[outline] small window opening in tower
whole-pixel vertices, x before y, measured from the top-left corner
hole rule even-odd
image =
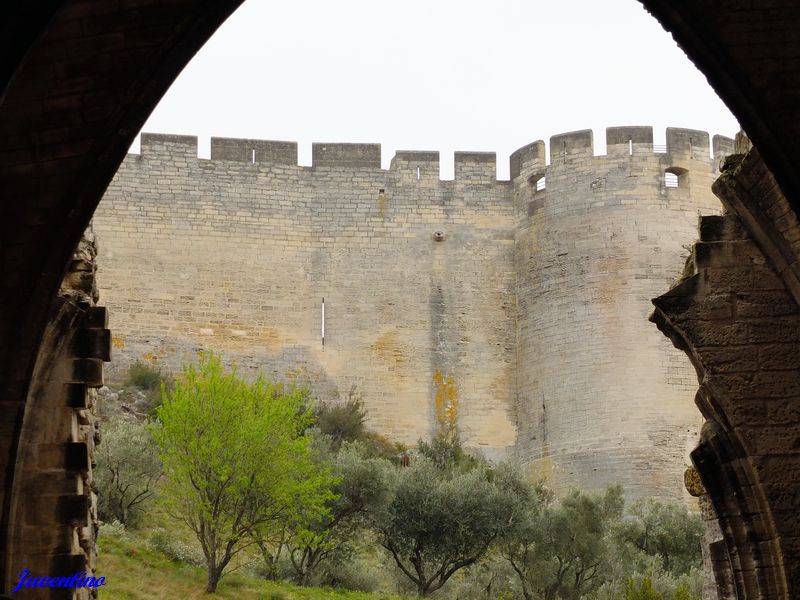
[[[541,176],[536,182],[536,192],[541,191],[545,189],[546,185],[546,180],[545,176]]]
[[[664,185],[668,188],[674,188],[683,187],[685,184],[685,176],[687,173],[686,169],[679,167],[670,167],[665,170],[664,177]]]
[[[421,172],[420,173],[420,169],[419,165],[416,169],[416,176],[417,180],[420,180]]]
[[[254,164],[255,164],[256,160],[255,159],[255,149],[254,147],[251,151],[251,163]]]
[[[632,139],[629,139],[629,155],[633,156],[633,148]]]

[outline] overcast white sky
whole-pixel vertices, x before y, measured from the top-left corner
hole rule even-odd
[[[310,165],[311,142],[381,142],[385,168],[396,150],[440,150],[443,178],[451,178],[453,150],[497,151],[499,177],[508,178],[508,155],[521,145],[562,132],[593,128],[596,154],[605,153],[605,126],[653,125],[656,144],[663,144],[666,126],[688,127],[731,136],[739,129],[735,119],[669,35],[635,0],[409,0],[389,3],[378,0],[249,0],[226,22],[186,68],[145,125],[143,131],[199,135],[200,156],[208,157],[210,135],[298,141],[301,164]]]

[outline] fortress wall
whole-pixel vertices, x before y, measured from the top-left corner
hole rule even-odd
[[[681,275],[679,265],[695,238],[698,213],[719,213],[720,205],[710,190],[718,160],[731,146],[732,140],[715,135],[713,160],[706,132],[668,129],[666,153],[654,152],[650,127],[626,127],[607,130],[607,156],[594,156],[591,131],[554,136],[550,141],[551,164],[546,164],[544,142],[534,142],[511,155],[511,182],[496,181],[496,156],[489,153],[456,152],[454,181],[440,181],[438,152],[397,151],[389,170],[381,170],[378,144],[314,144],[312,167],[298,167],[296,143],[212,138],[211,160],[198,159],[196,138],[143,134],[141,156],[128,156],[96,213],[101,293],[110,310],[116,345],[112,377],[138,358],[154,358],[174,369],[204,348],[218,351],[249,375],[261,368],[272,376],[307,382],[321,399],[342,398],[355,385],[368,407],[370,427],[409,444],[428,435],[451,396],[457,403],[458,424],[466,443],[495,458],[514,453],[558,490],[622,482],[630,495],[682,496],[682,473],[702,419],[692,400],[697,377],[678,351],[651,329],[651,301]],[[326,344],[320,341],[320,301],[326,302]],[[666,170],[678,176],[678,188],[665,187]]]
[[[262,369],[270,375],[309,383],[319,398],[345,397],[353,384],[364,397],[370,427],[408,444],[430,434],[437,404],[454,389],[460,429],[467,444],[499,457],[515,444],[514,333],[514,206],[510,182],[496,182],[494,155],[464,153],[456,158],[456,181],[439,181],[437,152],[398,152],[389,170],[380,169],[380,146],[355,144],[314,144],[312,168],[296,166],[296,144],[253,140],[212,139],[210,160],[198,159],[196,138],[143,134],[141,155],[127,156],[93,219],[100,247],[98,279],[104,303],[109,307],[115,346],[110,378],[121,379],[131,361],[153,357],[174,371],[202,349],[216,350],[247,375]],[[320,337],[320,302],[326,298],[326,336],[324,349]]]
[[[682,473],[702,420],[693,400],[698,377],[679,351],[653,334],[648,318],[652,309],[651,300],[681,276],[680,267],[696,237],[698,213],[715,214],[722,208],[710,189],[716,173],[705,132],[668,129],[666,154],[653,153],[651,128],[612,128],[607,131],[607,156],[593,156],[591,130],[556,136],[550,140],[551,165],[544,167],[544,144],[527,146],[512,158],[518,224],[515,257],[519,314],[517,331],[519,414],[519,451],[535,473],[548,477],[559,491],[571,485],[598,487],[614,481],[622,482],[630,495],[683,496]],[[665,188],[664,172],[669,169],[680,173],[678,188]],[[535,180],[544,174],[547,188],[536,192]],[[730,140],[715,138],[717,155]]]

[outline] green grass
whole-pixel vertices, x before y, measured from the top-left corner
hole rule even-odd
[[[106,577],[106,584],[101,590],[99,596],[102,600],[191,600],[197,599],[286,600],[402,600],[396,596],[376,595],[359,592],[317,588],[305,588],[277,582],[271,582],[234,573],[224,576],[215,595],[205,594],[206,573],[204,569],[176,562],[127,536],[117,537],[101,533],[99,540],[100,551],[97,564],[97,575]]]

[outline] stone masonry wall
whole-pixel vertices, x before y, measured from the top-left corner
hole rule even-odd
[[[343,398],[355,384],[367,405],[369,425],[397,440],[413,443],[431,433],[437,396],[442,402],[454,388],[460,428],[466,442],[492,455],[504,452],[515,443],[513,205],[510,182],[497,183],[494,154],[458,154],[455,181],[440,181],[437,153],[398,153],[390,170],[381,170],[379,145],[315,144],[313,168],[298,166],[295,144],[214,139],[211,160],[197,159],[196,138],[143,135],[141,156],[127,157],[95,215],[100,241],[102,294],[110,307],[116,334],[115,373],[137,358],[154,356],[173,370],[201,349],[214,349],[246,374],[261,369],[278,378],[291,377],[310,384],[319,399]],[[321,340],[321,301],[325,298],[325,346]]]
[[[696,233],[697,213],[718,213],[720,204],[709,191],[714,174],[707,133],[669,129],[667,153],[653,153],[651,128],[609,128],[609,156],[593,156],[590,131],[551,139],[551,165],[545,163],[543,142],[534,143],[511,156],[512,181],[497,181],[494,154],[456,153],[455,181],[439,180],[438,152],[397,152],[389,170],[381,170],[378,145],[314,144],[312,167],[298,167],[295,143],[212,138],[211,160],[197,159],[197,138],[144,134],[141,155],[128,155],[94,218],[100,242],[100,285],[113,320],[116,359],[109,376],[120,378],[125,367],[136,358],[154,359],[174,370],[202,349],[214,349],[247,373],[259,370],[309,383],[319,398],[344,397],[354,385],[363,396],[372,428],[408,444],[431,433],[437,409],[454,397],[459,427],[466,444],[496,458],[514,452],[558,488],[577,483],[588,488],[621,481],[632,495],[683,496],[682,476],[701,421],[693,402],[696,376],[681,354],[653,332],[647,321],[651,298],[673,284]],[[678,188],[665,188],[664,170],[680,173]],[[320,340],[321,300],[326,306],[325,345]],[[715,154],[728,151],[732,140],[715,138]],[[535,190],[540,176],[545,176],[545,190]]]

